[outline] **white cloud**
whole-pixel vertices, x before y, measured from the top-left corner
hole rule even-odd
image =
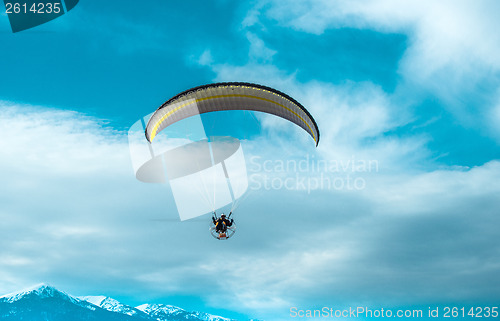
[[[425,145],[429,138],[424,135],[417,135],[406,137],[394,137],[386,134],[413,121],[413,117],[404,105],[399,105],[397,96],[385,93],[380,87],[368,82],[334,85],[314,81],[303,84],[298,82],[294,74],[288,74],[269,63],[250,62],[245,65],[238,66],[214,63],[211,68],[217,74],[215,81],[228,81],[239,79],[270,86],[291,95],[307,108],[316,120],[320,129],[320,143],[317,151],[326,159],[351,159],[354,155],[358,158],[369,160],[377,159],[385,168],[393,170],[404,169],[418,161],[422,161],[429,155]],[[266,144],[279,146],[282,142],[299,141],[305,146],[311,146],[310,138],[300,129],[277,117],[263,114],[256,114],[268,137],[272,137]],[[301,153],[305,152],[294,148],[292,143],[290,152]]]
[[[285,2],[279,1],[261,1],[256,5],[262,8],[260,18],[274,20],[283,25],[314,34],[322,34],[325,30],[346,27],[374,30],[390,33],[401,33],[408,36],[408,47],[399,65],[399,71],[405,78],[398,90],[407,94],[418,89],[436,96],[443,101],[445,106],[464,126],[482,128],[481,124],[488,120],[491,101],[490,97],[500,86],[498,75],[500,68],[500,59],[498,53],[500,49],[500,35],[493,31],[499,28],[497,14],[500,5],[495,1],[470,2],[466,1],[407,1],[403,2],[394,0],[340,1],[319,0],[307,1]],[[246,24],[257,24],[259,20],[255,12],[251,10],[251,17]],[[491,128],[485,128],[488,133],[497,136]]]
[[[2,220],[1,287],[5,293],[39,282],[48,282],[76,294],[124,294],[123,285],[127,283],[144,300],[173,295],[195,295],[214,307],[238,309],[254,316],[273,315],[277,318],[292,305],[351,303],[377,297],[381,300],[413,300],[421,296],[434,298],[437,290],[426,296],[425,292],[436,282],[449,289],[459,289],[469,280],[480,285],[460,295],[495,293],[495,283],[483,283],[483,277],[495,269],[498,259],[490,255],[498,250],[498,244],[491,238],[499,220],[493,213],[498,206],[500,166],[494,162],[469,170],[449,170],[403,177],[387,171],[367,177],[374,183],[361,193],[320,190],[310,194],[300,191],[258,191],[247,197],[235,217],[239,228],[234,238],[225,243],[214,241],[208,234],[206,223],[159,223],[150,219],[176,216],[173,200],[162,186],[139,183],[134,179],[124,134],[107,129],[102,122],[77,113],[3,103],[0,125],[2,137],[13,137],[2,141],[0,164],[2,175],[0,216]],[[348,90],[319,84],[301,87],[286,77],[284,84],[296,88],[302,102],[316,97],[326,105],[333,99],[344,112],[345,123],[360,115],[368,116],[358,128],[345,132],[325,131],[325,145],[347,148],[352,138],[352,150],[361,153],[358,144],[366,137],[375,137],[398,124],[389,115],[386,95],[370,84]],[[249,148],[265,155],[276,151],[272,142],[257,139]],[[447,275],[458,276],[469,270],[468,280],[457,282],[454,278],[440,279],[436,256],[446,268]],[[408,272],[408,267],[417,264],[422,275],[429,273],[437,277],[423,280]],[[442,236],[457,232],[463,236],[443,243]],[[325,121],[331,121],[323,106],[311,112],[321,114]],[[406,154],[399,147],[387,154],[388,158]],[[443,229],[421,229],[429,224]],[[472,248],[464,254],[462,247],[467,244]],[[376,97],[372,104],[367,104],[367,97]],[[386,152],[379,145],[373,152]],[[419,253],[421,247],[425,248],[426,258]],[[470,221],[469,211],[474,211],[474,220]],[[400,219],[403,214],[414,221]],[[281,78],[273,76],[277,84]],[[341,104],[352,105],[351,110]],[[408,251],[415,256],[407,258]],[[452,218],[453,222],[441,223]]]
[[[500,162],[493,161],[480,166],[472,168],[451,168],[413,175],[403,175],[389,182],[386,177],[380,177],[374,185],[378,187],[370,190],[370,196],[374,202],[379,204],[379,212],[391,215],[421,215],[429,213],[448,213],[458,208],[462,203],[465,207],[475,198],[492,198],[500,192]]]
[[[266,310],[271,311],[289,308],[297,298],[297,294],[303,291],[310,291],[318,286],[318,280],[329,281],[332,268],[336,269],[340,266],[344,266],[354,255],[351,248],[342,245],[326,248],[321,245],[317,248],[304,249],[299,244],[295,244],[292,250],[277,253],[271,256],[267,253],[261,257],[254,255],[243,257],[237,257],[233,260],[227,262],[222,268],[213,261],[200,267],[209,274],[221,273],[227,277],[219,281],[221,287],[227,286],[233,290],[229,293],[222,293],[211,298],[214,302],[223,301],[235,307],[242,307],[249,311]],[[320,240],[311,234],[302,239],[307,243]],[[295,289],[287,293],[287,289]]]
[[[99,269],[94,263],[101,257],[108,255],[108,265],[117,264],[111,244],[118,245],[125,239],[131,228],[130,224],[139,211],[148,213],[148,203],[143,201],[147,187],[142,192],[135,183],[128,153],[125,135],[106,127],[103,122],[76,112],[66,111],[2,102],[0,110],[0,132],[3,138],[0,142],[0,169],[2,180],[0,186],[1,198],[0,217],[4,223],[1,228],[3,241],[2,252],[16,258],[15,262],[24,262],[23,269],[14,270],[2,261],[2,269],[18,276],[12,283],[19,282],[9,289],[43,281],[59,280],[70,271],[79,276],[83,271]],[[37,271],[26,275],[24,270]]]
[[[258,61],[262,60],[263,61],[271,61],[273,56],[276,54],[276,51],[271,49],[267,48],[263,40],[261,39],[255,34],[251,32],[247,32],[246,35],[247,38],[250,43],[249,57]]]
[[[97,291],[123,294],[124,283],[142,296],[195,295],[214,306],[240,308],[255,316],[287,311],[288,305],[345,304],[356,302],[428,302],[434,300],[498,297],[498,278],[488,278],[498,272],[498,200],[500,168],[496,161],[472,169],[454,168],[435,170],[425,166],[427,173],[413,167],[426,159],[425,136],[399,137],[386,134],[412,121],[412,116],[396,103],[397,99],[372,83],[352,83],[335,86],[319,82],[299,83],[294,74],[287,73],[270,64],[274,54],[256,33],[244,33],[251,44],[248,64],[236,66],[217,62],[206,50],[198,63],[210,66],[216,74],[216,81],[246,80],[271,86],[290,94],[307,107],[318,121],[322,135],[317,154],[326,159],[377,159],[381,170],[367,176],[367,188],[359,192],[315,191],[310,194],[300,191],[262,191],[249,195],[236,217],[239,230],[231,242],[215,243],[207,233],[207,224],[159,223],[150,219],[177,216],[168,189],[135,181],[124,134],[108,129],[102,122],[79,113],[3,103],[0,112],[0,132],[5,139],[0,142],[2,246],[0,265],[0,287],[9,292],[34,283],[70,284],[68,291],[81,294]],[[311,9],[307,2],[275,3],[268,14],[275,19],[298,29],[319,34],[327,28],[345,26],[370,27],[389,32],[405,31],[414,38],[400,66],[404,74],[417,73],[415,82],[424,83],[445,70],[457,78],[451,87],[458,89],[469,72],[468,68],[452,70],[470,57],[478,66],[497,65],[496,59],[487,55],[497,46],[493,41],[474,51],[475,39],[463,44],[460,35],[445,26],[456,26],[464,10],[464,3],[459,3],[444,25],[433,20],[446,9],[442,4],[426,5],[435,9],[427,19],[429,8],[412,1],[404,6],[392,1],[340,2],[314,1]],[[279,143],[287,147],[284,158],[302,157],[307,146],[313,147],[309,137],[299,129],[270,115],[261,119],[264,127],[274,138],[248,142],[250,152],[258,150],[261,156],[280,154]],[[256,12],[246,25],[257,24]],[[295,14],[289,21],[282,12]],[[301,143],[291,146],[290,138]],[[451,57],[460,49],[463,55]]]
[[[208,49],[206,49],[201,55],[198,59],[197,63],[200,65],[204,66],[209,65],[213,63],[213,58],[210,50]]]
[[[488,55],[496,50],[493,44],[484,45],[476,53],[474,46],[482,44],[475,35],[485,26],[462,32],[461,20],[472,25],[483,9],[479,8],[468,13],[466,4],[462,2],[448,12],[448,4],[383,1],[348,2],[318,1],[274,2],[262,1],[255,6],[282,25],[317,34],[328,28],[347,27],[370,28],[385,32],[404,32],[410,36],[410,46],[400,64],[400,70],[406,77],[395,94],[388,94],[372,82],[335,85],[313,81],[301,84],[294,75],[279,69],[269,61],[259,62],[253,61],[237,66],[214,61],[210,66],[216,74],[215,81],[242,79],[271,86],[291,95],[305,106],[317,120],[321,133],[321,141],[317,150],[307,149],[311,144],[310,138],[299,129],[273,116],[258,116],[265,130],[264,136],[247,144],[247,153],[256,153],[264,158],[299,159],[309,152],[325,160],[376,159],[380,165],[380,171],[364,174],[366,188],[360,191],[318,190],[306,195],[305,191],[269,191],[259,194],[258,204],[252,204],[251,219],[244,221],[247,231],[257,230],[268,238],[253,238],[260,250],[255,254],[248,245],[245,257],[236,256],[228,263],[218,264],[214,260],[200,266],[208,272],[223,271],[235,292],[211,295],[211,302],[223,301],[255,311],[286,311],[290,305],[311,306],[325,304],[413,304],[444,300],[490,299],[496,296],[498,279],[488,283],[489,276],[497,272],[500,263],[495,255],[499,248],[493,226],[498,223],[500,165],[495,161],[469,169],[460,167],[438,168],[430,161],[426,143],[433,138],[426,134],[402,136],[395,134],[401,126],[411,125],[415,118],[407,103],[400,103],[405,90],[431,91],[445,100],[452,100],[453,92],[465,87],[470,74],[474,83],[480,80],[487,65],[497,69],[497,62]],[[247,17],[243,26],[266,25],[255,9]],[[439,87],[448,76],[452,84]],[[282,226],[286,222],[287,229],[275,230],[272,226]],[[478,66],[482,69],[478,75],[472,70]],[[473,282],[479,286],[472,288],[466,287]],[[267,226],[256,225],[264,219]],[[442,287],[450,290],[443,294]],[[279,312],[272,316],[279,319]]]

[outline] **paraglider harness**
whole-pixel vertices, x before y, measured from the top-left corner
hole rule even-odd
[[[213,225],[210,227],[210,231],[213,237],[220,240],[224,240],[229,238],[235,233],[235,229],[234,220],[230,218],[233,212],[230,212],[227,218],[222,217],[226,215],[222,215],[218,218],[216,212],[213,212],[212,221]]]

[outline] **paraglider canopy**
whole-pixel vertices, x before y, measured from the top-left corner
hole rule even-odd
[[[165,128],[172,124],[185,118],[204,113],[228,110],[247,110],[258,111],[278,116],[294,123],[307,131],[318,145],[320,133],[317,124],[311,115],[299,102],[287,95],[273,88],[255,84],[239,82],[217,83],[192,88],[177,95],[167,101],[153,113],[146,127],[145,134],[148,141],[152,142],[156,135]]]

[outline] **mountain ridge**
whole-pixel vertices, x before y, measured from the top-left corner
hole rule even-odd
[[[29,288],[0,296],[0,319],[4,320],[57,321],[69,320],[76,321],[84,320],[89,321],[176,321],[184,320],[197,321],[237,321],[237,320],[198,311],[188,311],[175,306],[164,304],[144,304],[134,307],[127,305],[107,296],[72,296],[49,285],[42,283]]]

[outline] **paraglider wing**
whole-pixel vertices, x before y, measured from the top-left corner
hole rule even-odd
[[[307,110],[299,103],[288,95],[269,87],[248,83],[234,82],[232,83],[217,83],[196,87],[181,93],[175,96],[163,104],[151,117],[146,127],[145,134],[148,141],[152,142],[156,135],[165,128],[174,123],[191,116],[209,112],[229,110],[252,110],[272,114],[290,121],[301,127],[312,136],[317,146],[319,142],[319,131],[315,121]]]

